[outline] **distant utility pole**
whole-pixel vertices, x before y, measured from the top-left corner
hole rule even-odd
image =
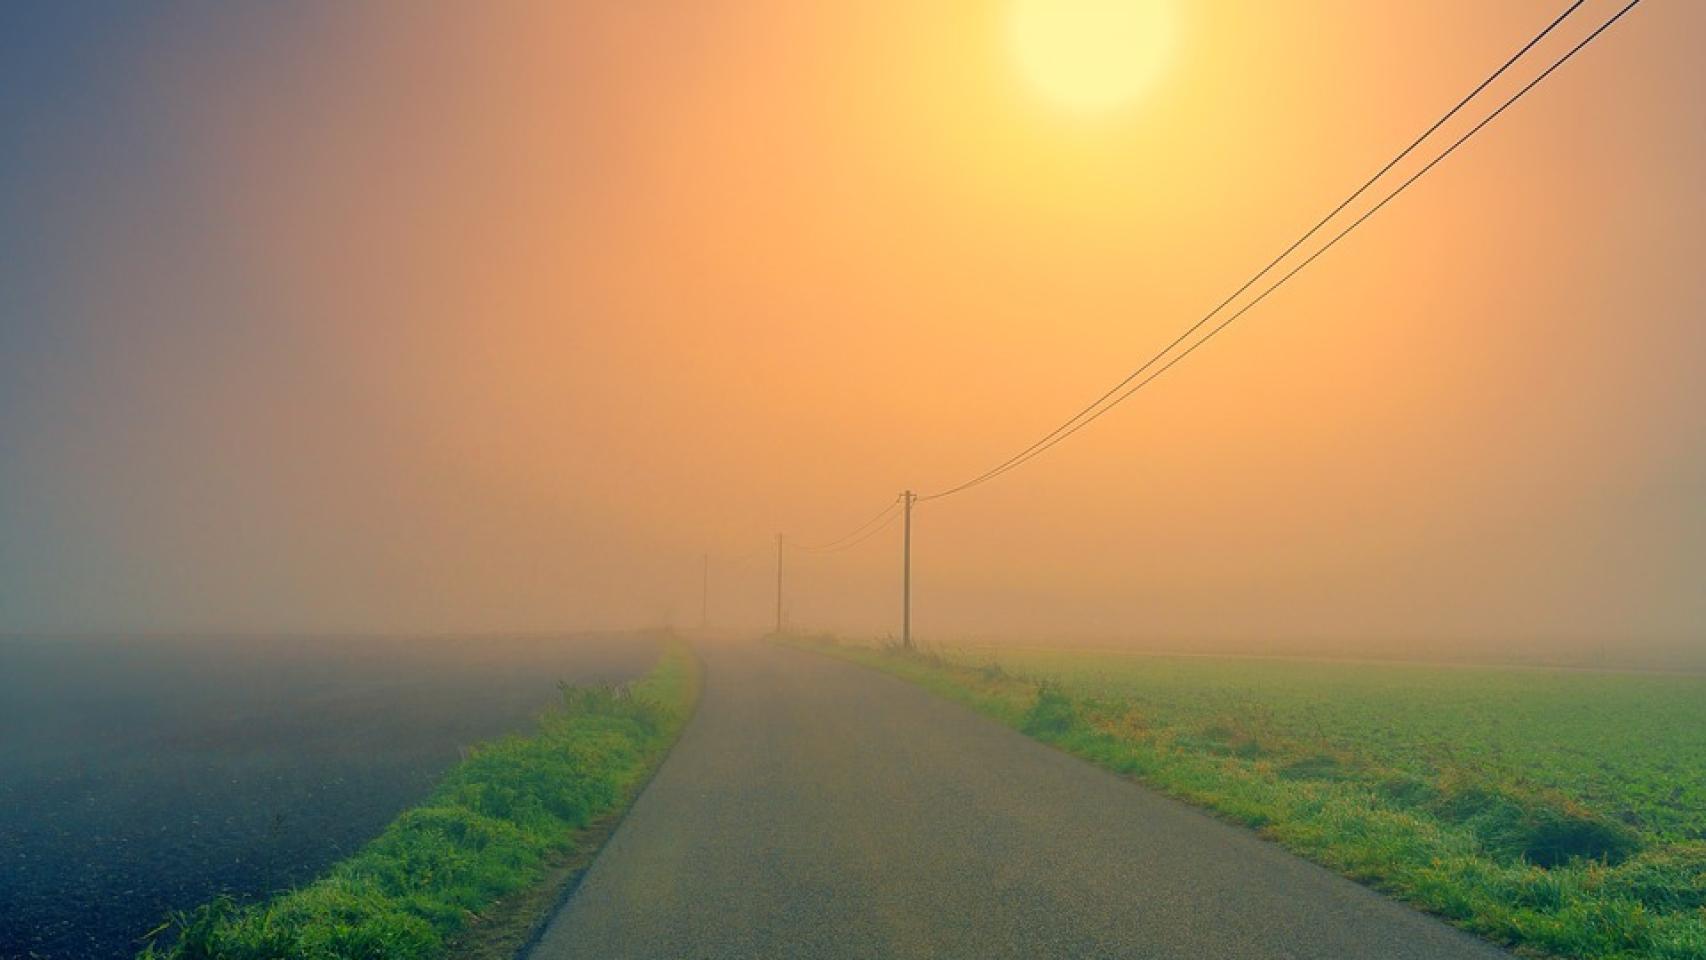
[[[776,595],[775,631],[778,635],[782,632],[783,622],[783,534],[777,533]]]
[[[709,554],[705,553],[702,558],[702,595],[700,628],[702,632],[708,629],[708,596],[709,574]]]
[[[912,509],[917,495],[909,489],[902,493],[903,506],[903,557],[902,640],[903,648],[910,650],[913,646],[911,631],[911,548]]]

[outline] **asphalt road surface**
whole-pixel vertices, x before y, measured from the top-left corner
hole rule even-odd
[[[1050,748],[902,681],[817,654],[750,644],[702,650],[707,673],[699,714],[537,946],[532,960],[640,958],[1142,958],[1190,960],[1506,958],[1511,955],[1283,851],[1239,829]]]

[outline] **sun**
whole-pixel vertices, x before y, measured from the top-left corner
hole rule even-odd
[[[1042,96],[1062,107],[1081,113],[1105,113],[1131,104],[1152,84],[1166,63],[1176,29],[1172,0],[1010,0],[1009,35],[1020,70]]]

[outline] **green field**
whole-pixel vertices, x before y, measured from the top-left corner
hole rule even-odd
[[[893,672],[987,712],[1037,737],[1257,829],[1289,848],[1493,939],[1533,953],[1586,958],[1706,958],[1706,676],[1258,659],[1158,657],[1111,653],[1009,648],[911,654],[818,641],[807,645]]]

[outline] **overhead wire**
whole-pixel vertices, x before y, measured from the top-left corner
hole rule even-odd
[[[892,515],[901,504],[901,498],[897,496],[880,512],[846,534],[833,540],[818,545],[809,545],[787,544],[800,552],[819,553],[836,552],[863,540],[861,539],[851,543],[846,542],[858,537],[874,525],[887,519],[892,520]]]
[[[988,482],[1040,455],[1120,403],[1228,325],[1229,320],[1212,329],[1209,334],[1134,387],[1121,393],[1257,283],[1377,183],[1575,12],[1587,0],[1576,0],[1421,134],[1244,283],[1145,362],[1081,410],[1023,450],[977,476],[956,485],[918,498],[920,502],[943,498]],[[1445,151],[1347,228],[1231,317],[1236,319],[1314,260],[1454,150],[1641,1],[1632,1]]]
[[[900,517],[900,511],[895,511],[888,514],[884,520],[855,539],[833,548],[813,551],[814,555],[828,555],[842,552],[858,546],[892,526]]]
[[[1569,50],[1431,161],[1404,181],[1374,206],[1351,223],[1320,248],[1265,289],[1259,295],[1214,327],[1205,335],[1121,394],[1114,401],[1045,444],[1007,466],[1001,472],[1013,469],[1044,452],[1103,415],[1169,370],[1265,299],[1282,285],[1325,253],[1455,151],[1642,1],[1632,0],[1613,16]]]

